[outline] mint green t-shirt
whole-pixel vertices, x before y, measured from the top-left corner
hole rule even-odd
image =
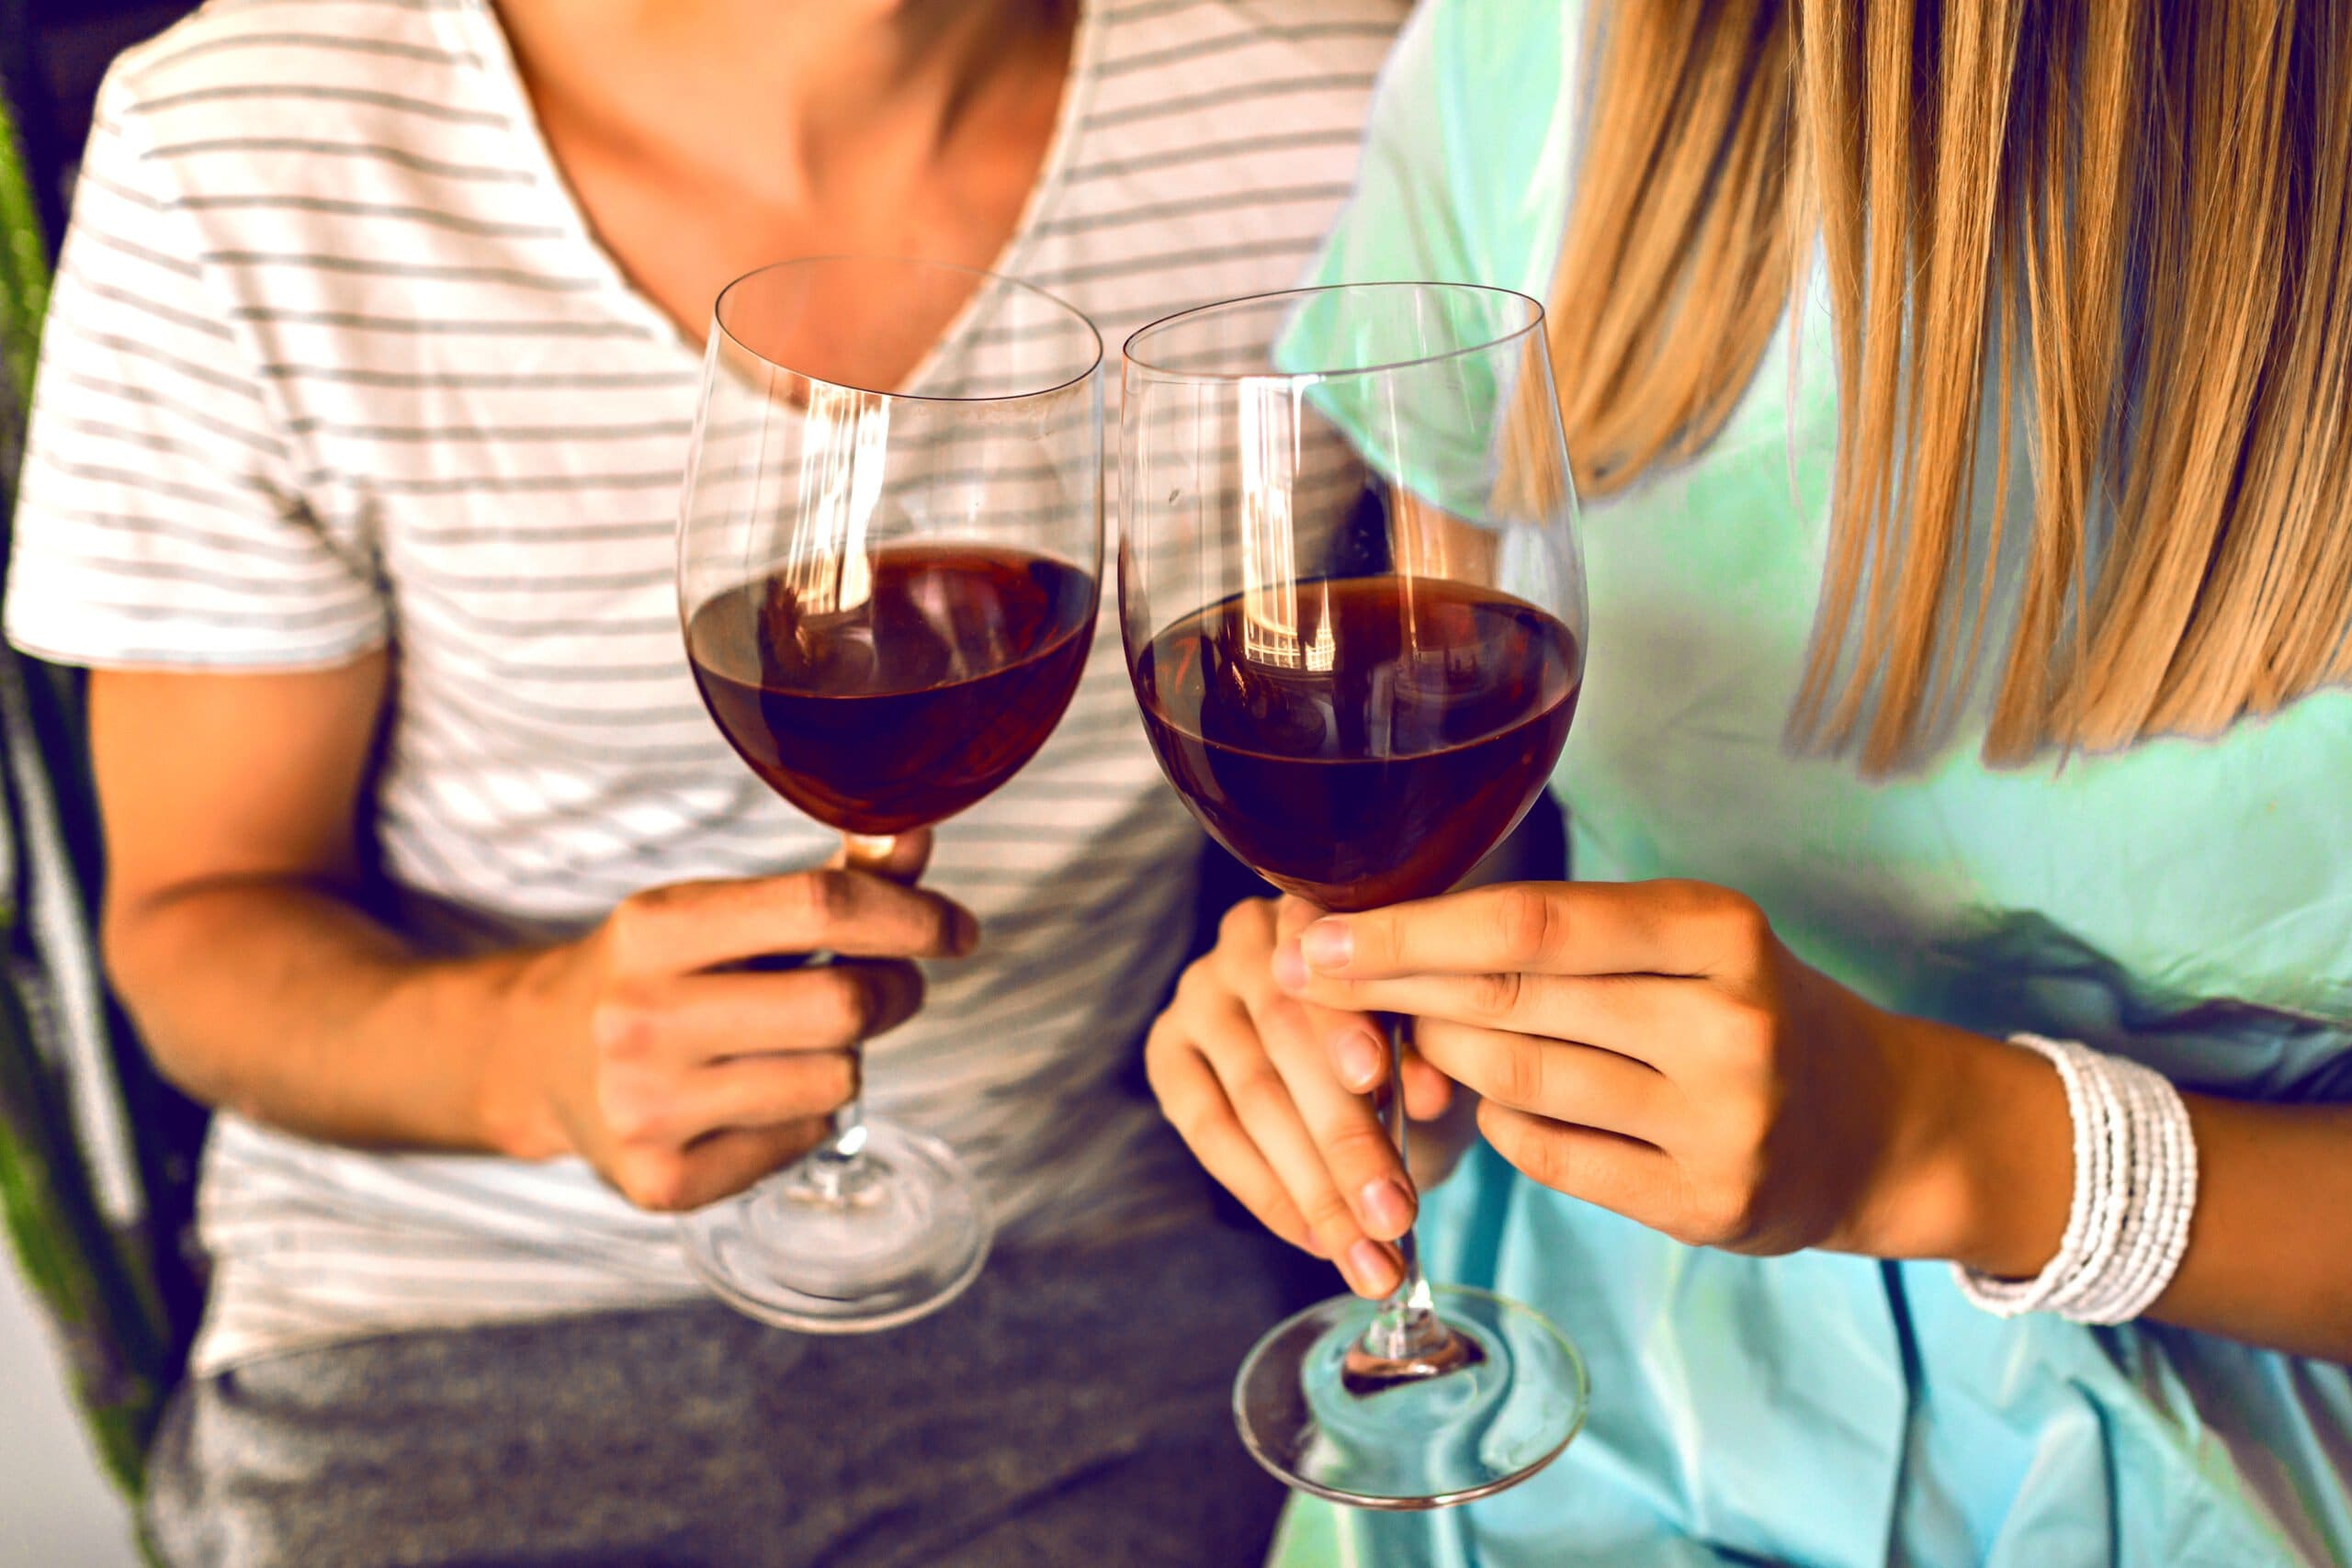
[[[2175,739],[2001,773],[1980,762],[1981,732],[1962,732],[1921,769],[1892,782],[1865,782],[1849,762],[1792,756],[1782,741],[1819,601],[1838,408],[1826,299],[1817,288],[1795,304],[1727,428],[1699,458],[1584,510],[1591,633],[1581,708],[1557,774],[1579,878],[1702,877],[1756,897],[1792,949],[1877,1003],[1998,1035],[2032,1030],[2138,1057],[2189,1087],[2273,1100],[2352,1100],[2352,694],[2326,693],[2211,742]],[[1577,1339],[1592,1365],[1591,1422],[1559,1463],[1519,1489],[1466,1508],[1418,1516],[1359,1514],[1300,1500],[1276,1553],[1282,1565],[1743,1562],[2049,1564],[2352,1562],[2352,1373],[2154,1324],[2097,1331],[2044,1315],[2004,1323],[1967,1305],[1943,1267],[1812,1254],[1764,1260],[1688,1247],[1526,1181],[1484,1149],[1430,1199],[1423,1229],[1432,1275],[1499,1290],[1538,1305]],[[1577,135],[1581,8],[1554,0],[1428,0],[1385,73],[1359,192],[1329,246],[1326,281],[1436,277],[1551,293]]]

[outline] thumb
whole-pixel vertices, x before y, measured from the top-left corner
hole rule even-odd
[[[898,834],[878,836],[842,834],[842,847],[829,863],[835,867],[867,873],[904,886],[912,886],[926,869],[933,844],[933,832],[928,827]]]

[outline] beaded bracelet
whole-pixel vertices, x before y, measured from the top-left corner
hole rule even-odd
[[[2185,1253],[2198,1188],[2197,1152],[2185,1101],[2168,1078],[2137,1063],[2075,1043],[2019,1033],[2012,1042],[2044,1055],[2056,1067],[2065,1091],[2074,1138],[2074,1185],[2067,1223],[2055,1258],[2030,1280],[2002,1280],[1954,1265],[1961,1290],[1975,1305],[2003,1317],[2046,1310],[2077,1322],[2115,1325],[2141,1315],[2167,1288]]]

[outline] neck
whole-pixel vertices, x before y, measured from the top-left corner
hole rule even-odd
[[[883,141],[933,153],[967,122],[1012,111],[1033,96],[1019,90],[1039,71],[1062,72],[1075,4],[1051,0],[495,0],[534,97],[568,114],[580,128],[622,150],[658,151],[716,135],[735,141],[779,196],[807,196],[823,184],[826,169],[852,149]]]

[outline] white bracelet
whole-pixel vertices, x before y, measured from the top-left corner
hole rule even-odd
[[[1961,1290],[1975,1305],[2003,1317],[2046,1310],[2083,1323],[2117,1324],[2141,1315],[2167,1288],[2186,1250],[2198,1188],[2197,1150],[2184,1100],[2168,1079],[2140,1064],[2071,1043],[2019,1033],[2012,1040],[2052,1061],[2064,1088],[2073,1131],[2074,1181],[2067,1223],[2056,1256],[2032,1280],[2005,1280],[1954,1265]]]

